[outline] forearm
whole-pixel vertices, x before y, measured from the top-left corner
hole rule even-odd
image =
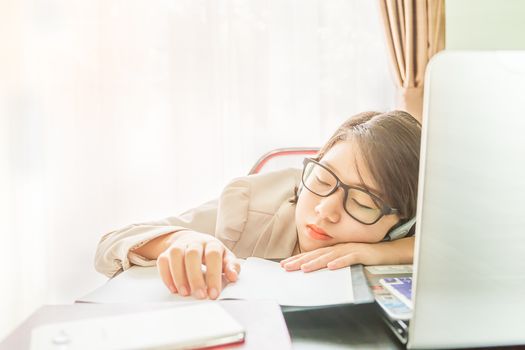
[[[371,263],[367,264],[365,259],[365,264],[370,265],[375,264],[380,265],[413,264],[414,249],[415,237],[408,237],[391,241],[381,242],[374,244],[374,255],[377,259],[372,259]]]
[[[172,232],[159,236],[136,248],[130,250],[130,252],[137,254],[147,259],[152,260],[156,260],[161,253],[165,251],[174,240],[183,235],[186,230],[182,230],[180,231]]]

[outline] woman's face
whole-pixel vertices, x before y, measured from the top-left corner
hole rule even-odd
[[[340,188],[328,197],[322,197],[315,194],[303,187],[297,201],[296,214],[296,222],[300,247],[303,252],[340,243],[355,242],[371,243],[381,241],[391,227],[399,221],[399,217],[395,215],[386,215],[372,225],[368,225],[361,223],[347,214],[343,206],[344,190]],[[353,141],[340,141],[329,150],[319,162],[334,172],[340,180],[347,185],[367,188],[374,193],[379,194],[377,185],[361,157],[358,146]]]

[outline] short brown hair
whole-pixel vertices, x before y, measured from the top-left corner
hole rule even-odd
[[[375,180],[382,194],[382,199],[386,201],[390,206],[399,210],[399,216],[402,221],[414,217],[416,212],[421,130],[421,124],[407,112],[401,111],[391,111],[386,113],[376,112],[364,112],[351,117],[340,126],[324,146],[320,150],[314,159],[319,161],[338,142],[348,140],[355,141],[360,149],[364,161]]]

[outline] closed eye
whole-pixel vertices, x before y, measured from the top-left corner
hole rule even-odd
[[[316,175],[316,182],[317,180],[320,184],[324,185],[329,186],[330,184],[323,181],[318,177]]]
[[[352,200],[353,201],[359,206],[366,209],[376,209],[371,207],[370,207],[366,205],[362,204],[355,199],[353,197]]]

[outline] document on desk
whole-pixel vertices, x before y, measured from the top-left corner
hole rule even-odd
[[[46,324],[34,328],[31,333],[31,350],[87,349],[192,349],[212,347],[230,344],[238,345],[245,340],[245,328],[218,304],[209,302],[189,304],[179,307],[106,316]]]
[[[355,302],[351,268],[346,268],[335,270],[325,269],[307,273],[300,271],[287,272],[277,262],[256,258],[249,258],[242,261],[241,272],[237,282],[226,285],[218,299],[239,299],[252,300],[271,299],[283,306],[310,307],[317,307],[351,303]],[[159,278],[156,267],[142,267],[134,266],[110,280],[106,284],[80,299],[76,302],[115,303],[155,302],[175,302],[180,303],[197,301],[191,297],[183,297],[177,294],[171,294]]]

